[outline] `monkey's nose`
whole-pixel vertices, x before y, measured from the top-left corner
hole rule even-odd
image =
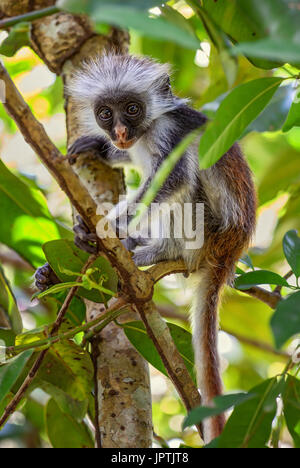
[[[115,127],[115,133],[118,141],[121,142],[126,142],[128,134],[128,130],[126,126],[119,124]]]

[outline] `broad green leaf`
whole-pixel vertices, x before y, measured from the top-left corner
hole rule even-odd
[[[64,413],[53,399],[50,399],[46,407],[46,428],[49,439],[53,448],[94,448],[94,443],[90,432],[85,423],[76,421],[71,414]]]
[[[32,390],[39,387],[53,397],[63,412],[71,413],[76,420],[81,421],[86,413],[88,406],[88,400],[93,388],[93,365],[89,353],[69,339],[58,343],[52,344],[47,353],[40,369],[30,388]],[[36,353],[26,367],[27,373],[36,357]]]
[[[246,273],[238,277],[235,281],[235,286],[237,289],[244,290],[251,288],[252,286],[266,284],[282,286],[289,287],[288,282],[284,278],[277,274],[273,272],[264,270],[257,270],[250,272]]]
[[[249,393],[256,396],[236,407],[229,419],[218,441],[218,448],[265,448],[270,436],[272,427],[272,422],[276,414],[277,405],[276,399],[282,388],[281,383],[277,383],[277,379],[273,378],[265,381],[261,384],[251,389]]]
[[[240,1],[238,0],[219,0],[216,2],[213,0],[203,0],[204,7],[210,14],[214,20],[228,35],[232,39],[234,43],[247,43],[249,50],[241,49],[245,54],[250,57],[252,62],[257,66],[263,68],[273,68],[290,60],[291,64],[299,63],[299,52],[297,57],[288,57],[292,49],[296,52],[296,48],[299,44],[299,38],[298,33],[299,29],[300,15],[297,2],[290,2],[286,0],[247,0]],[[263,46],[264,42],[268,43],[268,41],[274,41],[274,47]],[[253,55],[250,49],[256,49],[257,53]],[[286,51],[287,55],[282,51]]]
[[[0,366],[0,402],[6,397],[14,385],[21,374],[27,362],[32,355],[32,351],[30,350],[22,353],[15,358],[8,361]]]
[[[300,239],[297,234],[297,230],[291,230],[285,234],[283,241],[283,249],[287,260],[292,270],[296,277],[300,277]]]
[[[83,320],[85,319],[86,313],[86,307],[84,303],[80,298],[75,296],[72,300],[65,317],[70,323],[77,326],[82,324]],[[51,298],[57,303],[58,309],[62,306],[66,297],[67,293],[60,293],[55,295]]]
[[[120,6],[124,5],[124,0],[60,0],[60,7],[67,10],[77,13],[85,13],[90,15],[99,5],[109,5]],[[161,0],[126,0],[126,5],[139,9],[146,10],[164,4],[165,2]]]
[[[220,0],[216,2],[213,0],[203,0],[203,6],[212,19],[228,36],[234,43],[250,41],[255,41],[260,38],[265,37],[266,33],[258,20],[254,20],[250,17],[248,12],[244,10],[242,3],[238,0],[232,0],[229,2],[226,0]],[[273,68],[278,65],[275,61],[271,63],[263,58],[260,60],[254,60],[253,63],[257,66],[263,68]]]
[[[0,363],[1,361],[1,346],[7,347],[9,346],[13,346],[15,343],[15,334],[12,330],[4,328],[0,328]]]
[[[165,375],[168,376],[166,369],[152,341],[148,336],[143,323],[139,321],[125,323],[122,326],[128,339],[144,358],[153,366]],[[172,323],[167,323],[172,337],[177,348],[180,353],[191,376],[195,381],[194,366],[194,357],[192,343],[192,337],[190,333],[184,329]]]
[[[45,258],[42,249],[42,245],[46,242],[60,237],[58,229],[48,210],[46,200],[40,191],[35,189],[27,184],[9,171],[0,159],[0,215],[2,220],[6,221],[1,223],[0,237],[0,241],[17,252],[31,264],[36,268],[45,262]]]
[[[30,24],[26,22],[22,22],[13,27],[12,27],[7,38],[1,43],[0,48],[0,54],[11,57],[22,47],[30,45]]]
[[[137,30],[143,35],[158,39],[162,39],[171,40],[187,48],[198,49],[200,44],[188,22],[181,14],[167,6],[164,6],[160,15],[149,14],[148,9],[163,3],[158,1],[154,2],[146,1],[137,2],[105,1],[96,1],[90,2],[81,7],[78,2],[68,1],[63,2],[63,7],[71,11],[86,11],[94,21],[102,27],[103,22],[124,28],[131,28]]]
[[[247,266],[253,270],[254,270],[254,267],[251,259],[249,255],[248,254],[244,254],[242,258],[241,257],[239,261]]]
[[[0,265],[0,307],[4,314],[14,334],[17,334],[21,332],[23,327],[22,323],[22,319],[14,296],[9,283],[5,276],[3,269],[2,269]]]
[[[59,240],[46,243],[43,247],[47,260],[56,274],[63,283],[76,281],[78,275],[89,257],[89,255],[76,247],[74,243],[65,239]],[[96,261],[91,266],[91,268],[99,268],[101,275],[104,274],[108,276],[108,281],[103,282],[103,287],[115,292],[117,291],[117,287],[118,281],[117,276],[114,270],[106,259],[102,257],[98,257]],[[103,303],[112,297],[104,294],[99,291],[94,289],[90,291],[83,288],[80,288],[78,292],[79,295],[94,302]],[[94,274],[95,281],[100,278],[100,274]],[[74,271],[74,275],[69,274]]]
[[[279,87],[268,104],[258,117],[252,121],[243,133],[242,138],[249,133],[253,131],[258,132],[267,132],[280,130],[286,119],[294,97],[294,84],[291,84]],[[217,98],[216,100],[208,103],[202,109],[209,119],[213,120],[218,109],[222,102],[229,93],[225,93]]]
[[[252,131],[261,132],[272,132],[280,130],[286,119],[290,108],[292,104],[294,96],[294,84],[289,84],[284,86],[279,87],[272,98],[269,103],[261,113],[247,128],[243,136],[248,133]]]
[[[193,1],[193,8],[200,18],[205,28],[208,33],[211,40],[216,47],[219,52],[219,58],[222,64],[229,87],[233,86],[237,76],[238,67],[237,60],[229,53],[230,49],[229,41],[224,33],[218,26],[205,9],[200,6],[200,1],[199,4]]]
[[[282,78],[272,78],[263,78],[251,81],[236,87],[224,100],[221,104],[215,116],[215,119],[209,124],[200,141],[199,151],[200,167],[205,169],[216,163],[231,147],[242,134],[249,125],[262,111],[271,99],[277,89],[282,82]]]
[[[300,89],[298,89],[294,98],[294,101],[291,107],[285,123],[282,129],[283,132],[288,132],[291,128],[296,127],[300,127]]]
[[[242,43],[237,46],[230,51],[235,55],[239,53],[243,53],[249,57],[257,59],[267,59],[284,63],[288,63],[293,64],[298,66],[300,63],[300,56],[299,45],[291,41],[285,40],[280,40],[277,38],[266,38],[268,39],[263,39],[256,42]]]
[[[192,426],[198,424],[208,417],[216,416],[223,413],[232,407],[236,407],[255,396],[247,393],[235,393],[237,394],[226,395],[220,396],[213,399],[213,407],[200,406],[191,410],[188,414],[183,423],[183,430],[187,427]]]
[[[295,444],[295,448],[300,448],[300,381],[293,376],[288,374],[285,390],[282,396],[284,408],[284,414],[287,426],[290,433],[293,438]]]
[[[278,304],[274,314],[271,320],[271,326],[275,341],[276,347],[279,348],[290,338],[300,332],[300,291],[299,291],[292,294],[281,300]]]

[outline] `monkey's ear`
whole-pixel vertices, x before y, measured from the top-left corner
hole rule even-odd
[[[162,93],[165,94],[172,94],[171,87],[170,78],[168,74],[166,73],[164,73],[157,81],[157,86]]]

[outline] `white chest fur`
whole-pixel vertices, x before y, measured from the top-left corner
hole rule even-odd
[[[142,137],[129,151],[130,157],[132,161],[133,165],[137,166],[137,168],[141,171],[144,180],[150,176],[152,172],[152,162],[153,157],[148,146],[147,142]]]

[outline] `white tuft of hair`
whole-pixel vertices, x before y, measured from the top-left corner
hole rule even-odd
[[[104,54],[98,58],[91,60],[85,62],[80,70],[75,72],[67,88],[67,92],[73,99],[80,109],[80,120],[85,131],[91,134],[99,133],[100,129],[96,122],[94,114],[94,106],[100,96],[113,96],[119,93],[136,93],[145,99],[147,106],[147,118],[152,121],[158,118],[162,115],[174,109],[186,101],[177,98],[170,93],[168,96],[162,96],[161,88],[165,82],[170,73],[170,68],[168,64],[161,64],[156,61],[149,58],[126,55]]]

